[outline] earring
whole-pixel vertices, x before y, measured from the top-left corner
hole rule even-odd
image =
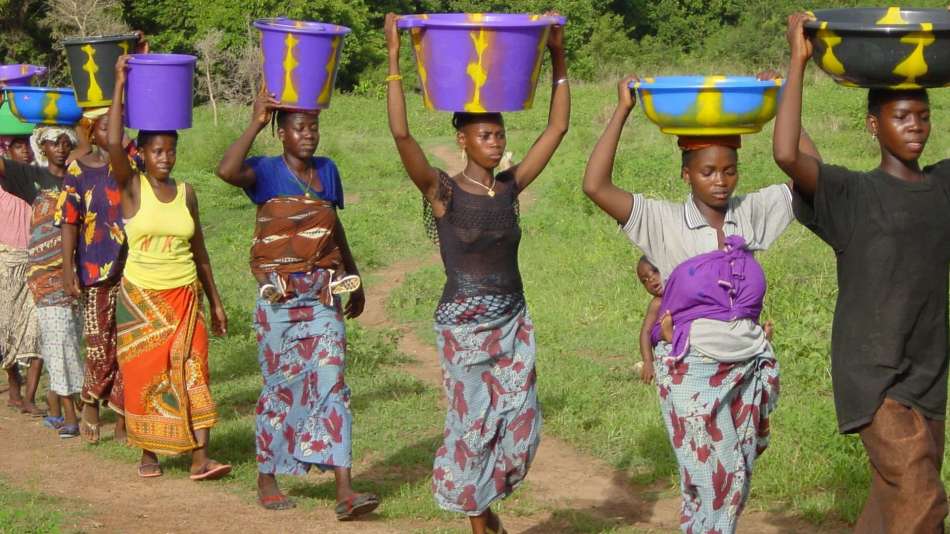
[[[467,154],[464,148],[459,147],[459,159],[463,162],[467,162]]]
[[[871,135],[872,139],[876,141],[878,137],[878,134],[876,132],[872,132]]]

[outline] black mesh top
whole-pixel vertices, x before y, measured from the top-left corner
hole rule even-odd
[[[427,222],[430,229],[434,228],[447,278],[440,304],[444,304],[478,296],[521,294],[523,290],[518,263],[518,249],[521,237],[516,183],[512,174],[502,173],[496,176],[495,197],[467,192],[445,173],[440,171],[438,196],[447,210],[441,218],[431,217],[431,206],[427,206]]]

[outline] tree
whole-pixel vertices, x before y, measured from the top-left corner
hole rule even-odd
[[[215,97],[215,81],[213,75],[214,68],[221,60],[223,54],[220,46],[224,32],[218,29],[211,29],[202,38],[197,41],[195,46],[199,57],[199,72],[202,76],[199,80],[199,86],[205,86],[212,109],[214,126],[218,126],[218,112]]]

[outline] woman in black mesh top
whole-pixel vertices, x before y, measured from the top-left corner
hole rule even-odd
[[[532,323],[526,309],[517,258],[521,234],[518,222],[518,195],[542,172],[568,130],[570,97],[563,46],[563,29],[557,25],[551,29],[547,45],[552,57],[553,84],[548,125],[521,162],[498,174],[494,174],[507,145],[501,113],[455,113],[453,120],[458,144],[467,157],[465,170],[453,177],[430,165],[420,146],[409,132],[399,72],[400,39],[394,14],[386,17],[386,34],[389,54],[388,105],[390,128],[406,171],[425,198],[433,237],[437,237],[448,281],[434,316],[448,406],[443,441],[434,462],[433,485],[436,500],[443,509],[468,514],[474,534],[499,534],[504,532],[499,517],[490,511],[491,503],[510,494],[524,478],[538,446],[541,421],[535,386],[535,347]]]

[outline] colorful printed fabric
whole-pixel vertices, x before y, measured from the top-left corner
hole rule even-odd
[[[437,503],[444,509],[476,516],[488,508],[492,502],[509,496],[524,479],[539,445],[542,420],[536,392],[535,349],[533,325],[524,305],[506,316],[476,323],[459,324],[458,318],[451,324],[436,324],[437,342],[442,364],[445,390],[449,406],[446,415],[443,445],[437,450],[433,473],[433,490]],[[477,308],[482,304],[474,301],[469,309]]]
[[[107,399],[111,408],[118,413],[123,413],[124,393],[122,376],[118,366],[116,342],[117,331],[116,320],[116,302],[119,289],[119,280],[114,280],[82,289],[84,332],[86,343],[86,350],[84,384],[80,399],[87,404],[94,404]]]
[[[737,521],[747,500],[754,461],[767,448],[769,437],[769,417],[777,402],[779,391],[778,364],[770,350],[748,360],[737,362],[720,362],[691,351],[683,358],[671,357],[671,345],[662,341],[655,349],[655,374],[664,419],[679,467],[682,498],[681,530],[689,534],[727,534],[735,532]]]
[[[111,173],[111,165],[92,167],[75,160],[70,164],[65,175],[60,200],[61,209],[55,213],[55,225],[69,224],[79,226],[79,232],[76,247],[76,264],[78,275],[83,286],[91,286],[103,281],[115,278],[121,271],[125,256],[125,235],[123,231],[119,189]]]
[[[281,279],[276,287],[288,287],[287,278],[291,273],[310,273],[320,269],[339,270],[343,262],[342,255],[334,235],[338,222],[334,205],[324,200],[315,200],[302,196],[272,198],[257,208],[256,225],[251,250],[251,271],[259,281],[271,273],[277,273]],[[333,301],[328,289],[321,296],[321,302],[330,305]]]
[[[54,214],[58,212],[59,190],[46,189],[39,192],[34,200],[29,251],[28,283],[37,307],[54,306],[60,307],[73,305],[73,299],[66,295],[62,281],[62,242],[60,229],[54,226]]]
[[[0,357],[3,369],[8,369],[18,363],[25,363],[31,359],[40,357],[39,332],[35,305],[26,283],[26,274],[28,266],[27,252],[23,250],[16,250],[0,245]]]
[[[168,290],[148,290],[135,285],[123,277],[116,312],[118,327],[118,361],[125,388],[124,406],[129,443],[135,447],[163,454],[178,454],[206,445],[195,440],[195,430],[213,427],[218,417],[216,407],[210,395],[208,361],[208,335],[201,309],[201,289],[198,283]]]
[[[344,380],[346,338],[338,298],[332,307],[324,305],[320,298],[321,289],[329,282],[329,273],[323,269],[311,273],[290,275],[288,288],[294,296],[277,304],[258,299],[254,321],[259,347],[259,362],[265,383],[256,408],[256,433],[257,459],[260,473],[303,475],[314,465],[321,469],[351,466],[351,447],[352,417],[349,406],[350,391]]]
[[[40,351],[49,376],[49,390],[61,396],[71,396],[81,392],[83,384],[83,367],[80,356],[81,350],[80,342],[81,327],[77,308],[69,306],[45,306],[37,308],[37,319],[40,325]]]

